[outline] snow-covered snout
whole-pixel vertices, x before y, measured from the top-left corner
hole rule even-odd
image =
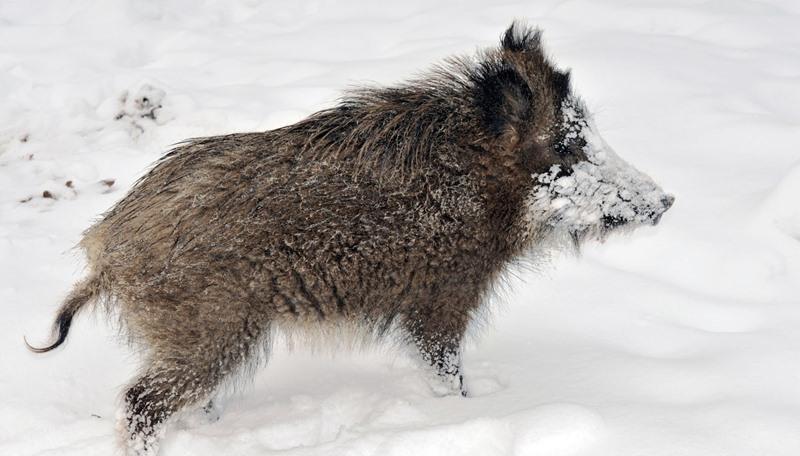
[[[559,140],[564,147],[571,147],[579,158],[571,165],[555,164],[546,172],[533,176],[536,182],[530,201],[532,211],[555,230],[566,231],[576,240],[591,238],[604,240],[610,232],[626,227],[631,228],[641,225],[655,225],[674,202],[674,196],[667,194],[649,177],[619,157],[599,135],[590,117],[584,114],[585,110],[574,100],[567,100],[562,107],[563,123]]]

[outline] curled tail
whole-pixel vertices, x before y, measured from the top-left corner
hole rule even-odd
[[[42,353],[50,351],[61,345],[66,340],[74,315],[88,302],[97,296],[99,289],[99,284],[96,276],[77,283],[60,308],[53,326],[53,332],[57,339],[50,345],[45,347],[36,347],[32,346],[24,339],[28,349],[36,353]]]

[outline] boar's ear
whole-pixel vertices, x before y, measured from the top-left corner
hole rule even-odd
[[[477,70],[474,76],[475,90],[475,101],[479,111],[482,123],[489,136],[496,138],[508,133],[522,134],[532,123],[534,97],[529,85],[512,65],[491,62],[482,64]]]
[[[502,49],[515,52],[536,50],[541,52],[541,31],[521,24],[515,20],[504,33],[501,39],[501,43]]]

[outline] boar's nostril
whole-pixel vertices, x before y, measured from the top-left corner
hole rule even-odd
[[[664,207],[664,211],[668,210],[673,204],[676,198],[672,195],[667,195],[663,197],[662,196],[661,203],[662,203]]]

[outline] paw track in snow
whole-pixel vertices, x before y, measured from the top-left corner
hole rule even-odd
[[[160,125],[168,121],[162,113],[163,103],[166,96],[166,91],[148,84],[144,84],[133,92],[127,91],[123,92],[119,99],[120,107],[120,111],[115,115],[114,120],[127,123],[129,126],[130,135],[135,139],[142,135],[146,129],[154,125]]]

